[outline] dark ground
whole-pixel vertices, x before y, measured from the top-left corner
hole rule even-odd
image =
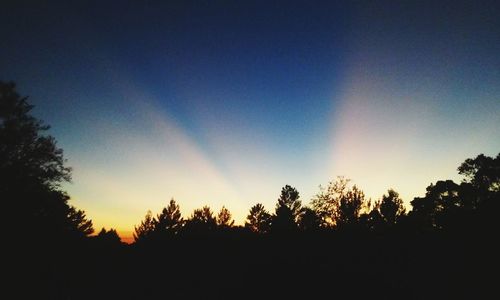
[[[23,251],[15,253],[7,263],[14,265],[14,270],[8,278],[13,279],[13,298],[30,299],[152,299],[259,298],[273,298],[282,299],[287,297],[309,299],[325,298],[330,299],[478,299],[495,298],[498,279],[499,249],[494,236],[470,234],[466,235],[447,235],[440,233],[424,235],[388,235],[382,236],[329,233],[324,235],[296,236],[225,236],[185,238],[152,245],[110,245],[89,240],[69,246],[51,247],[39,243],[24,247]]]

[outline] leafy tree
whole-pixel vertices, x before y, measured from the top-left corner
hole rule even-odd
[[[495,214],[500,208],[500,154],[495,158],[485,156],[481,154],[473,159],[467,159],[458,168],[459,174],[466,176],[461,184],[457,184],[450,180],[443,181],[439,181],[427,187],[427,191],[425,197],[417,197],[411,202],[413,209],[410,213],[411,218],[417,227],[424,229],[445,229],[464,230],[468,227],[475,227],[481,224],[482,230],[497,227]]]
[[[183,225],[183,219],[181,216],[180,207],[176,203],[174,199],[171,199],[168,206],[164,208],[161,213],[157,216],[155,221],[154,228],[155,234],[160,235],[174,235],[179,232]]]
[[[14,212],[19,212],[23,214],[23,222],[8,234],[17,234],[22,232],[41,239],[75,236],[85,236],[93,232],[92,222],[87,220],[84,212],[75,208],[68,204],[69,196],[60,189],[62,182],[69,182],[71,178],[71,169],[65,165],[63,150],[57,147],[55,138],[45,133],[51,128],[30,114],[33,108],[27,101],[27,97],[22,97],[16,92],[14,83],[0,82],[0,197],[6,204],[2,217],[9,222],[16,223]]]
[[[338,210],[338,218],[336,222],[338,226],[355,224],[358,221],[363,208],[369,208],[370,204],[365,198],[364,192],[354,185],[347,193],[340,198]]]
[[[354,225],[360,221],[360,216],[364,211],[368,211],[371,205],[370,201],[365,198],[364,192],[355,185],[349,188],[349,180],[342,177],[338,177],[335,182],[329,182],[329,183],[326,189],[320,186],[320,191],[312,201],[312,206],[317,215],[321,218],[323,226],[334,226],[338,227]]]
[[[440,229],[449,226],[458,221],[456,217],[462,206],[459,193],[460,191],[460,186],[451,180],[444,181],[439,181],[427,187],[427,191],[425,197],[416,197],[410,204],[414,207],[411,213],[412,218],[416,221],[419,227],[423,229]]]
[[[397,222],[401,221],[401,218],[405,216],[405,210],[402,199],[400,198],[398,193],[392,189],[389,189],[387,195],[383,195],[381,200],[375,202],[370,212],[362,215],[362,220],[367,228],[373,231],[382,232],[386,231],[389,228],[395,226]]]
[[[481,154],[474,158],[466,159],[458,168],[459,173],[465,177],[461,185],[461,197],[463,208],[475,212],[468,214],[475,218],[475,223],[481,224],[483,230],[488,228],[497,228],[496,221],[497,218],[495,214],[500,210],[500,153],[495,157],[489,157]]]
[[[152,215],[151,211],[148,210],[146,214],[144,219],[139,226],[135,226],[133,235],[135,242],[143,242],[150,239],[153,234],[155,229],[155,225],[157,222]]]
[[[320,191],[313,199],[311,203],[313,209],[320,218],[321,220],[322,226],[331,227],[336,225],[336,221],[339,217],[338,212],[339,214],[340,199],[347,193],[350,180],[343,177],[338,177],[336,181],[329,182],[326,188],[320,185]]]
[[[299,222],[299,229],[305,232],[311,232],[316,231],[320,228],[321,224],[321,220],[320,218],[313,209],[308,207],[304,207],[300,215]]]
[[[287,233],[295,231],[297,228],[297,224],[295,223],[293,214],[289,208],[285,206],[280,206],[276,208],[275,215],[272,216],[271,228],[272,232]]]
[[[215,230],[217,226],[217,221],[213,214],[211,210],[208,206],[204,206],[203,208],[199,209],[195,209],[191,217],[187,221],[185,227],[185,232],[190,233],[196,234],[205,233],[211,232]]]
[[[460,197],[467,218],[470,218],[476,228],[479,226],[483,232],[494,232],[498,231],[498,218],[497,214],[500,209],[500,152],[495,158],[486,156],[482,154],[473,159],[468,159],[458,167],[459,174],[466,176],[461,185]]]
[[[253,232],[261,234],[268,233],[271,225],[271,215],[267,212],[262,204],[258,203],[251,208],[245,222],[245,227],[249,229]]]
[[[294,188],[288,185],[282,188],[281,193],[276,206],[275,214],[272,221],[272,230],[276,232],[287,232],[294,231],[297,227],[297,222],[300,216],[301,210],[301,202],[299,199],[299,192]]]
[[[464,182],[470,183],[479,190],[494,192],[500,192],[500,153],[495,157],[497,158],[488,157],[483,154],[478,155],[475,159],[467,159],[459,166],[458,170],[460,174],[465,176]]]
[[[281,207],[285,207],[289,209],[295,219],[297,219],[301,213],[301,209],[302,205],[300,200],[298,199],[300,198],[299,193],[296,188],[289,186],[291,185],[286,185],[286,186],[282,188],[280,196],[278,199],[277,208]]]
[[[458,172],[465,177],[463,181],[460,185],[460,196],[464,213],[474,224],[474,226],[484,232],[497,232],[499,227],[497,214],[500,209],[500,153],[495,157],[489,157],[481,154],[474,158],[466,159],[458,168]]]
[[[233,226],[234,224],[234,220],[232,220],[232,216],[229,210],[223,206],[218,215],[217,216],[217,225],[222,228],[228,228]]]
[[[379,207],[380,214],[386,224],[391,225],[395,225],[399,218],[405,215],[405,209],[403,204],[403,200],[399,197],[399,193],[390,188],[387,195],[383,194]]]
[[[2,178],[2,182],[17,183],[30,183],[43,184],[49,187],[59,187],[60,183],[64,181],[70,181],[71,177],[71,169],[64,166],[63,149],[57,148],[55,139],[49,135],[42,134],[51,128],[50,127],[34,117],[30,113],[34,106],[27,103],[27,97],[21,97],[15,90],[15,85],[12,83],[6,83],[0,82],[0,165]],[[3,187],[5,190],[8,186]]]
[[[361,225],[371,231],[378,232],[378,233],[383,232],[387,230],[387,224],[385,223],[383,218],[380,212],[380,201],[376,201],[372,209],[369,213],[365,213],[360,216]]]
[[[70,205],[68,212],[67,218],[70,224],[69,229],[70,231],[71,229],[75,230],[75,228],[77,233],[81,233],[85,235],[89,235],[93,233],[94,232],[93,225],[91,220],[87,220],[85,213],[83,210],[78,210]]]
[[[96,240],[107,245],[121,245],[121,240],[116,230],[112,228],[108,231],[103,227],[96,237],[95,236]]]

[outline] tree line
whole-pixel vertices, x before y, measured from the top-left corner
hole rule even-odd
[[[360,188],[344,177],[338,177],[320,190],[307,205],[303,204],[297,189],[289,185],[283,186],[272,212],[259,203],[250,208],[243,226],[236,226],[229,210],[225,206],[217,213],[207,206],[197,209],[187,218],[182,217],[178,203],[173,199],[156,215],[149,211],[135,228],[133,245],[125,247],[115,229],[102,229],[95,236],[92,222],[84,212],[69,203],[69,196],[60,186],[71,179],[71,171],[55,139],[47,133],[49,127],[31,114],[33,106],[16,92],[14,83],[0,83],[0,197],[2,201],[3,241],[6,261],[7,288],[16,299],[115,299],[231,297],[242,293],[254,298],[325,298],[442,299],[457,298],[478,299],[490,297],[496,286],[490,275],[497,271],[498,259],[497,233],[500,196],[500,155],[489,157],[482,154],[465,160],[457,169],[464,179],[459,183],[446,179],[429,185],[424,196],[415,198],[410,203],[412,208],[407,211],[399,194],[390,188],[378,201],[369,200]]]
[[[283,187],[277,201],[274,211],[270,212],[259,202],[249,209],[244,226],[235,226],[228,209],[223,207],[217,215],[207,206],[196,210],[186,220],[181,216],[180,207],[172,198],[168,206],[155,216],[149,210],[141,223],[135,227],[134,238],[136,243],[150,242],[156,239],[162,239],[185,235],[206,235],[231,230],[261,235],[318,233],[327,231],[383,234],[389,232],[423,233],[428,232],[461,232],[474,229],[486,229],[494,225],[492,215],[498,208],[500,188],[500,154],[493,158],[481,154],[474,158],[467,159],[459,166],[458,171],[465,179],[460,183],[456,183],[451,180],[441,180],[428,186],[424,197],[416,197],[411,202],[412,209],[407,212],[402,199],[395,190],[390,189],[379,200],[373,201],[365,196],[364,192],[359,187],[350,184],[350,180],[342,177],[328,183],[326,187],[320,186],[320,192],[314,196],[309,205],[303,205],[297,189],[289,185]]]
[[[235,226],[230,211],[224,206],[217,214],[207,206],[197,209],[186,219],[182,217],[179,205],[173,198],[156,216],[149,210],[141,223],[135,226],[134,239],[138,244],[183,237],[196,237],[227,234],[270,235],[317,234],[327,232],[345,232],[383,234],[390,232],[422,233],[431,232],[456,232],[479,229],[494,228],[494,220],[500,201],[500,153],[495,157],[489,157],[482,154],[465,160],[458,168],[458,173],[463,176],[462,182],[456,183],[451,180],[442,180],[428,186],[424,197],[416,197],[410,202],[412,209],[407,212],[399,194],[391,188],[380,200],[373,201],[367,198],[361,188],[351,184],[349,179],[340,176],[321,189],[308,205],[303,205],[298,190],[288,184],[282,188],[273,211],[267,210],[260,202],[249,209],[244,226]],[[69,195],[61,189],[61,183],[71,181],[71,168],[67,167],[62,148],[57,147],[55,138],[46,133],[50,127],[31,115],[32,105],[15,91],[15,84],[0,82],[0,194],[7,206],[4,212],[19,211],[27,217],[11,232],[12,237],[27,236],[37,239],[58,241],[70,239],[75,240],[88,237],[95,232],[92,223],[83,210],[78,209],[68,203]],[[107,230],[103,228],[94,239],[118,243],[120,239],[115,229]],[[15,224],[17,216],[10,213],[4,213],[3,218]]]

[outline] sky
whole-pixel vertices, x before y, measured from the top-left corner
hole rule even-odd
[[[491,156],[500,153],[500,5],[493,1],[104,1],[5,1],[0,12],[0,80],[16,82],[18,91],[36,106],[33,113],[52,126],[50,132],[57,140],[73,170],[72,182],[64,185],[71,197],[70,203],[85,211],[96,227],[116,228],[122,237],[129,239],[148,209],[157,214],[173,197],[180,205],[185,218],[195,209],[207,204],[216,212],[224,205],[232,212],[237,224],[242,224],[250,207],[259,202],[272,212],[281,189],[286,183],[297,188],[305,205],[325,185],[340,175],[349,178],[373,199],[378,199],[390,188],[398,190],[407,205],[415,196],[422,196],[429,184],[441,179],[461,180],[456,170],[460,163],[481,153]]]

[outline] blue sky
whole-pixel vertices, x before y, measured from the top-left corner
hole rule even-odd
[[[215,210],[226,204],[240,224],[251,205],[260,202],[272,210],[281,187],[290,184],[297,187],[305,203],[318,191],[318,187],[339,175],[350,177],[374,200],[391,186],[399,191],[406,202],[425,192],[425,187],[435,180],[449,178],[458,180],[456,169],[461,161],[481,153],[496,155],[500,148],[500,33],[499,8],[495,1],[451,2],[424,1],[393,3],[382,1],[336,2],[251,1],[196,1],[86,2],[71,5],[63,2],[33,3],[19,1],[6,4],[1,13],[0,80],[15,80],[20,91],[36,105],[35,114],[53,126],[52,131],[74,169],[73,183],[66,186],[77,206],[86,210],[97,226],[115,227],[127,235],[148,209],[158,211],[172,197],[178,200],[186,217],[194,208],[207,204]]]

